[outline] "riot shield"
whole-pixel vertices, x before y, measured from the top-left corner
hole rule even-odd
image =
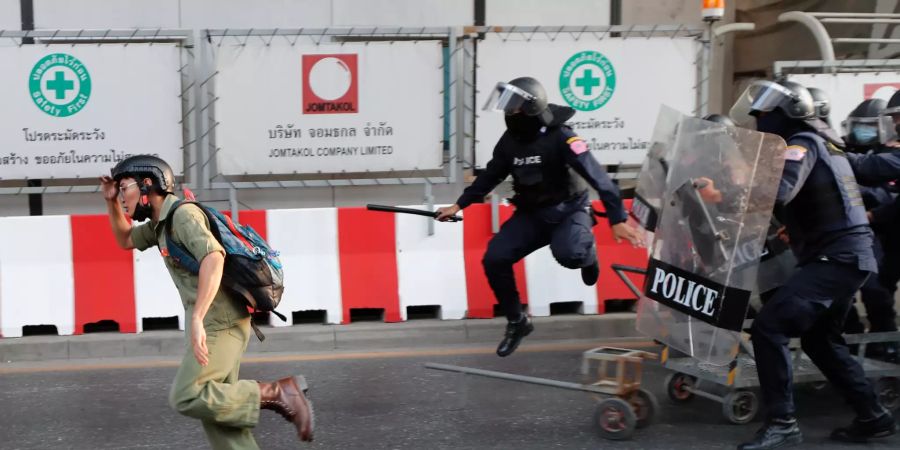
[[[637,328],[643,333],[701,361],[725,365],[733,359],[740,341],[740,335],[752,292],[756,289],[759,264],[771,225],[772,212],[783,167],[784,141],[776,136],[724,125],[690,117],[683,117],[677,124],[674,140],[670,145],[665,185],[642,297],[639,302]]]
[[[672,148],[680,121],[689,117],[663,104],[659,112],[648,152],[637,178],[637,184],[630,214],[644,234],[644,242],[650,243],[653,239],[653,233],[659,220],[665,189],[669,162],[672,158]]]

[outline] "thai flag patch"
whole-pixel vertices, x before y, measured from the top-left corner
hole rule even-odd
[[[579,155],[589,150],[585,142],[581,137],[575,136],[570,138],[566,142],[575,155]]]
[[[785,161],[801,161],[805,157],[807,150],[805,147],[797,145],[791,145],[786,148],[785,153]]]

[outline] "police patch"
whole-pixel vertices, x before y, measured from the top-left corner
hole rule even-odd
[[[786,148],[785,153],[785,161],[801,161],[805,157],[807,150],[805,147],[798,145],[791,145]]]
[[[573,136],[566,141],[572,151],[577,155],[586,152],[588,149],[585,141],[581,138],[577,136]]]

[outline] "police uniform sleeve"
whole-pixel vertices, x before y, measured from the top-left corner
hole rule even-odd
[[[149,221],[132,227],[130,235],[133,246],[140,251],[143,251],[157,244],[157,239]]]
[[[211,232],[207,216],[195,205],[184,205],[176,210],[173,216],[172,231],[175,239],[194,257],[196,261],[200,262],[210,253],[217,252],[225,254],[224,249]]]
[[[900,215],[900,197],[896,197],[892,202],[881,205],[871,210],[872,218],[871,222],[872,226],[890,225],[895,223]]]
[[[499,143],[494,150],[492,158],[487,164],[484,171],[478,175],[472,184],[464,190],[463,194],[457,199],[456,204],[461,208],[465,208],[474,202],[481,200],[508,176],[510,172],[508,159],[499,148]]]
[[[776,198],[776,205],[784,205],[790,202],[797,194],[803,186],[817,160],[816,152],[814,151],[815,143],[803,138],[793,138],[788,141],[785,151],[785,163]]]
[[[563,150],[566,162],[572,169],[588,182],[591,187],[597,191],[606,211],[610,225],[627,221],[627,216],[618,187],[613,183],[607,173],[588,150],[586,142],[568,127],[562,127],[562,133],[564,137]]]
[[[900,178],[900,149],[894,149],[888,152],[860,154],[848,153],[847,157],[858,183],[864,185],[872,186],[891,181]]]

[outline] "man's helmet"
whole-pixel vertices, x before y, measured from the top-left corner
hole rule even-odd
[[[113,178],[117,182],[126,177],[134,178],[139,181],[145,178],[151,179],[153,183],[153,188],[158,194],[174,193],[175,189],[175,180],[174,173],[170,166],[162,159],[152,155],[136,155],[127,158],[121,161],[110,171]]]

